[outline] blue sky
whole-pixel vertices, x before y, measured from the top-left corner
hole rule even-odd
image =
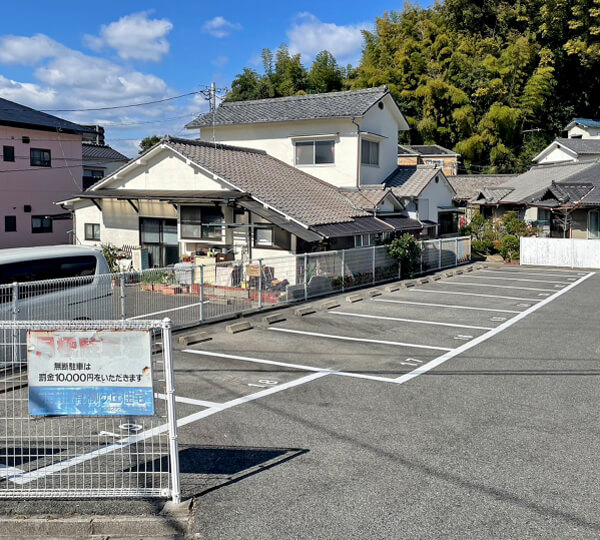
[[[229,86],[234,76],[247,66],[260,70],[260,51],[265,47],[275,49],[283,42],[288,43],[292,52],[300,52],[307,66],[318,51],[327,49],[334,53],[341,63],[358,63],[362,41],[359,29],[372,27],[375,18],[388,10],[402,7],[377,0],[365,1],[303,1],[300,10],[291,2],[256,1],[200,2],[196,0],[154,3],[135,1],[83,3],[69,0],[57,2],[31,0],[19,8],[10,8],[0,22],[0,96],[39,109],[72,109],[95,108],[156,100],[197,90],[214,80],[220,88]],[[108,143],[130,156],[134,155],[140,139],[149,134],[193,135],[182,128],[185,123],[208,107],[201,95],[150,106],[106,111],[54,112],[58,116],[84,123],[100,123],[106,126]],[[422,6],[432,3],[422,0]]]

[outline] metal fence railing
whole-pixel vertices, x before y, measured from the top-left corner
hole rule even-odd
[[[179,499],[179,478],[173,368],[171,361],[171,327],[169,321],[30,321],[8,322],[0,322],[0,498],[107,497],[155,497]]]
[[[120,273],[4,285],[0,286],[0,320],[137,320],[170,318],[177,328],[276,305],[309,299],[333,293],[381,283],[401,278],[398,261],[389,255],[388,246],[373,246],[344,250],[319,252],[240,261],[229,261],[206,265],[178,265],[173,268],[160,268]],[[470,236],[423,241],[423,253],[418,274],[470,262]]]

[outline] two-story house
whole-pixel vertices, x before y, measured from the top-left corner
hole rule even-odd
[[[82,190],[82,134],[93,130],[5,99],[0,99],[0,136],[2,152],[0,162],[0,248],[61,244],[69,243],[72,221],[69,213],[55,205],[55,201]]]
[[[83,190],[87,189],[103,178],[111,174],[116,170],[128,162],[128,158],[105,143],[105,131],[103,126],[97,125],[92,126],[84,126],[95,131],[88,133],[84,133],[82,141],[83,181]]]
[[[557,138],[536,156],[533,159],[534,163],[543,164],[589,160],[600,158],[600,120],[579,118],[575,118],[564,129],[567,133],[567,138]]]
[[[220,105],[210,121],[210,127],[203,127],[200,140],[166,137],[153,147],[79,195],[63,202],[75,210],[75,226],[77,241],[83,243],[105,242],[117,245],[141,246],[149,251],[151,267],[172,264],[185,255],[218,253],[236,257],[271,257],[284,254],[373,245],[405,231],[436,230],[438,213],[451,204],[453,192],[441,170],[430,167],[427,173],[412,167],[402,178],[398,178],[397,151],[398,129],[406,129],[406,121],[386,88],[374,89]],[[216,126],[218,116],[230,118],[222,127]],[[420,222],[418,207],[431,223]],[[401,197],[395,192],[402,188]]]

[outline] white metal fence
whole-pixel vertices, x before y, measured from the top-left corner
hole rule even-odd
[[[521,237],[520,242],[520,265],[554,266],[576,268],[600,268],[600,240]]]
[[[388,254],[388,246],[374,246],[344,250],[320,252],[241,261],[228,261],[210,265],[152,269],[141,271],[12,284],[0,286],[0,320],[141,320],[168,317],[179,327],[255,310],[270,306],[298,301],[393,280],[400,279],[400,269],[397,261]],[[423,255],[417,273],[423,273],[469,262],[471,253],[470,237],[431,240],[423,242]]]
[[[1,343],[0,384],[0,498],[147,497],[171,497],[177,502],[180,496],[174,385],[171,358],[171,327],[168,321],[148,321],[42,322],[36,321],[0,322]],[[32,413],[30,400],[31,376],[38,377],[36,365],[27,362],[27,333],[33,331],[60,331],[96,334],[106,330],[135,330],[147,332],[151,341],[149,365],[154,391],[153,416],[45,416]],[[77,363],[73,352],[73,366],[68,364],[71,377],[94,376],[93,372],[86,372],[86,355]],[[50,372],[57,381],[65,364],[56,362]],[[129,395],[132,400],[139,399],[132,391]],[[80,407],[79,397],[75,397],[75,406]],[[114,401],[111,394],[101,398]],[[45,381],[49,374],[38,374]],[[59,402],[52,402],[53,407],[60,406]],[[75,388],[74,397],[81,393]]]

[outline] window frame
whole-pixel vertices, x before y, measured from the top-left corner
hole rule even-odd
[[[52,159],[51,154],[51,149],[34,148],[30,148],[30,166],[41,167],[51,167],[51,163]],[[38,152],[40,153],[39,159],[34,158],[34,153]],[[44,160],[44,153],[47,153],[48,160]]]
[[[31,230],[32,234],[47,234],[53,232],[53,220],[49,217],[38,215],[32,215],[31,218]],[[34,227],[34,220],[38,219],[42,222],[40,227]],[[44,227],[44,222],[49,223],[49,227]]]
[[[360,160],[361,166],[376,167],[378,168],[380,165],[380,143],[381,142],[362,137],[361,141],[361,145]],[[365,148],[365,143],[367,143],[369,157],[369,161],[367,162],[364,161],[363,148]],[[374,145],[377,151],[376,153],[377,157],[376,163],[371,162],[372,154],[372,145]]]
[[[225,215],[221,206],[181,205],[179,215],[179,235],[182,240],[193,241],[200,241],[223,242],[223,232],[225,224]],[[207,222],[203,222],[203,211],[215,209],[221,214],[221,221]],[[200,221],[184,218],[183,213],[184,209],[194,209],[199,212]],[[192,235],[188,236],[187,227],[199,227],[200,232],[200,236]],[[205,230],[218,229],[218,234],[210,235],[206,235]]]
[[[294,140],[294,165],[304,167],[326,167],[335,165],[335,148],[336,140],[333,138],[324,138],[326,139]],[[332,162],[324,162],[316,163],[316,153],[317,143],[331,143],[331,148]],[[312,145],[312,161],[309,163],[302,163],[298,162],[298,145],[305,146]]]
[[[3,145],[3,161],[6,162],[15,162],[15,147],[10,145]],[[7,157],[7,152],[8,154],[12,153],[12,156]],[[11,150],[8,152],[6,151]]]
[[[85,240],[92,241],[100,241],[100,223],[84,223],[84,236]],[[88,227],[92,228],[91,229],[91,234],[88,234]],[[97,231],[97,236],[95,235]]]

